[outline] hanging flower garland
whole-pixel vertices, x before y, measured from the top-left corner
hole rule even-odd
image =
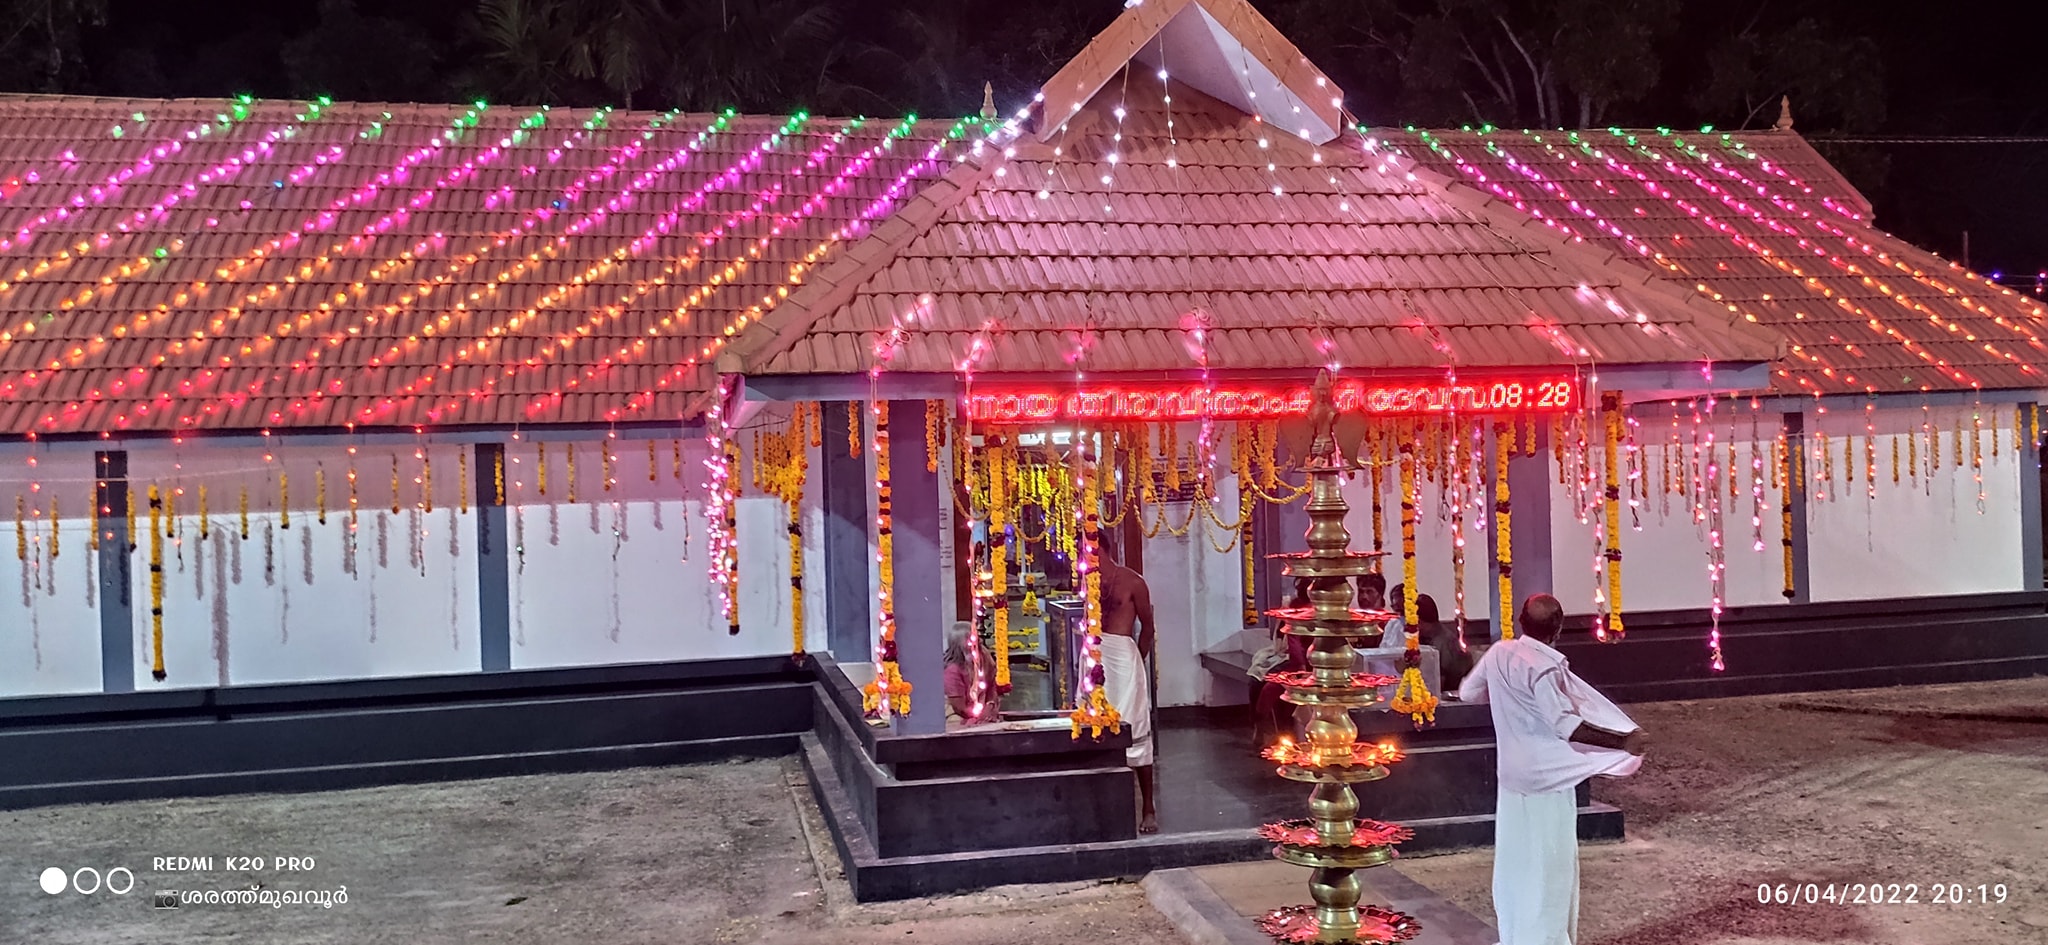
[[[1421,663],[1417,582],[1417,569],[1415,539],[1417,519],[1415,437],[1404,430],[1399,448],[1400,458],[1401,515],[1403,580],[1406,589],[1403,618],[1405,623],[1403,665],[1401,677],[1390,704],[1392,711],[1409,715],[1418,729],[1426,722],[1433,723],[1438,700],[1428,689],[1421,673]]]
[[[708,454],[704,462],[707,473],[707,499],[706,518],[710,552],[707,563],[707,581],[717,589],[720,615],[726,622],[729,635],[737,635],[740,630],[737,607],[736,533],[731,527],[736,494],[734,443],[733,430],[725,413],[726,400],[732,394],[732,378],[720,378],[717,397],[710,410],[707,424]],[[545,453],[541,453],[539,477],[540,494],[545,495],[546,477]],[[554,526],[551,507],[551,541]]]
[[[1384,518],[1383,499],[1385,488],[1384,475],[1386,430],[1376,425],[1370,428],[1369,436],[1371,452],[1370,471],[1373,558],[1371,566],[1373,573],[1379,573],[1384,553]]]
[[[847,405],[847,453],[849,457],[859,457],[860,451],[861,435],[863,431],[863,423],[860,412],[860,405],[858,401],[848,400]]]
[[[1782,565],[1782,596],[1789,601],[1795,598],[1795,579],[1792,498],[1795,492],[1804,488],[1797,480],[1800,469],[1800,450],[1790,447],[1789,432],[1781,429],[1777,473],[1780,480],[1780,498]]]
[[[1497,617],[1502,639],[1512,639],[1516,609],[1512,578],[1511,511],[1509,477],[1509,463],[1513,447],[1513,431],[1505,422],[1494,421],[1495,448],[1494,493],[1495,553],[1498,576],[1498,612]]]
[[[1626,426],[1619,396],[1609,394],[1605,411],[1604,474],[1604,503],[1606,539],[1605,557],[1608,606],[1605,628],[1617,642],[1625,636],[1622,595],[1622,551],[1620,547],[1620,498],[1618,448]]]
[[[1084,691],[1077,695],[1075,708],[1070,716],[1072,737],[1078,740],[1084,727],[1098,739],[1105,728],[1113,733],[1121,731],[1121,718],[1108,698],[1101,652],[1102,632],[1099,513],[1101,492],[1098,474],[1088,452],[1085,433],[1077,433],[1077,470],[1081,478],[1082,571],[1084,575],[1086,654],[1081,684]]]
[[[877,677],[863,688],[865,714],[874,717],[910,714],[911,685],[902,678],[897,658],[896,621],[893,606],[894,580],[890,433],[888,402],[878,398],[873,401],[874,432],[873,447],[876,462],[878,590],[878,616],[880,635],[877,651]]]
[[[162,498],[159,485],[151,484],[148,489],[148,500],[150,512],[150,558],[152,679],[161,682],[167,678],[163,648],[163,609],[164,589],[162,516],[163,512]]]
[[[1012,482],[1014,460],[1007,443],[997,441],[986,451],[988,510],[987,543],[990,557],[989,602],[992,612],[992,647],[995,652],[995,682],[999,689],[1012,685],[1008,656],[1010,649],[1010,626],[1007,596],[1008,580],[1008,504],[1004,492],[1006,485]]]

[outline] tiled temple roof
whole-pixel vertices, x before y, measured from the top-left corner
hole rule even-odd
[[[1589,248],[1619,264],[1637,266],[1672,285],[1701,292],[1740,317],[1783,333],[1788,346],[1774,385],[1783,392],[1822,394],[2040,388],[2048,381],[2048,313],[2040,303],[1873,227],[1870,204],[1800,136],[1790,130],[1735,134],[1658,130],[1516,131],[1490,130],[1372,132],[1382,152],[1409,156],[1472,197],[1475,211],[1498,225]]]
[[[176,100],[153,101],[0,96],[0,434],[668,420],[682,416],[713,380],[705,364],[731,335],[949,169],[977,123],[490,107]]]

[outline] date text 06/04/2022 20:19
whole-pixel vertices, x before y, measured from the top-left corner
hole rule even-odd
[[[1758,885],[1756,894],[1758,903],[1769,905],[1820,904],[1837,905],[1994,905],[2006,902],[2010,892],[2005,884],[1921,883],[1853,883],[1849,884],[1779,883]]]

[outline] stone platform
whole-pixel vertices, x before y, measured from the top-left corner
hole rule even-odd
[[[1276,907],[1309,902],[1306,885],[1309,871],[1275,861],[1262,861],[1165,870],[1151,874],[1142,883],[1150,903],[1174,924],[1193,945],[1271,945],[1272,940],[1256,928],[1256,917]],[[1411,945],[1494,945],[1498,939],[1490,924],[1450,903],[1390,865],[1358,872],[1364,892],[1361,902],[1382,905],[1407,914],[1420,922],[1421,931]]]

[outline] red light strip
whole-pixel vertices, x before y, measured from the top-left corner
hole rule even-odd
[[[1135,422],[1186,420],[1259,420],[1306,416],[1314,396],[1307,385],[1252,384],[1196,385],[1080,385],[1078,389],[995,385],[974,390],[962,406],[972,421],[999,424],[1059,423],[1076,421]],[[1376,416],[1422,416],[1521,413],[1570,413],[1583,405],[1583,381],[1574,375],[1473,376],[1469,373],[1454,381],[1443,377],[1339,381],[1333,391],[1338,411]]]
[[[672,259],[655,278],[640,280],[615,297],[613,303],[597,308],[583,323],[558,333],[558,339],[534,356],[509,365],[468,392],[427,410],[429,419],[438,420],[441,414],[466,402],[493,393],[500,382],[523,372],[532,372],[593,335],[596,328],[623,316],[633,302],[668,284],[668,279],[680,271],[694,268],[708,248],[720,242],[735,227],[756,217],[770,204],[786,194],[781,181],[776,183],[747,208],[734,212],[703,236],[683,255]],[[697,211],[708,195],[730,175],[737,182],[738,170],[732,168],[679,204],[631,243],[636,253],[667,233],[684,213]],[[834,153],[859,122],[855,120],[842,127],[786,174],[798,178]],[[767,239],[762,239],[709,283],[709,291],[729,283],[767,247]],[[441,374],[453,368],[453,361],[444,360],[438,367],[398,390],[401,397],[421,392]],[[488,339],[474,346],[477,356],[485,354]],[[628,347],[645,346],[645,340],[637,340]],[[503,339],[503,333],[493,332],[493,336]],[[779,234],[779,226],[770,235]]]
[[[443,272],[416,284],[393,302],[361,316],[352,326],[336,326],[327,337],[291,364],[295,374],[309,370],[329,350],[337,348],[382,317],[392,317],[431,295],[438,287],[452,283],[452,274],[469,269],[495,248],[501,248],[532,234],[538,225],[556,216],[553,212],[578,201],[592,182],[614,175],[619,167],[640,153],[641,144],[653,136],[652,126],[636,140],[562,191],[560,199],[532,212],[516,226],[484,239],[469,253],[447,262]],[[681,165],[689,156],[700,150],[712,134],[723,129],[727,120],[722,116],[662,162],[636,176],[629,186],[601,207],[581,216],[540,250],[503,269],[433,322],[426,324],[410,341],[445,333],[457,318],[467,316],[471,303],[496,294],[501,286],[537,267],[542,256],[553,256],[557,247],[626,204],[630,196]],[[225,392],[203,407],[207,414],[217,413],[221,406],[239,406],[275,378],[261,378],[234,392]],[[330,378],[306,398],[290,406],[299,411],[344,390],[341,378]],[[392,349],[374,358],[362,370],[369,371],[403,351],[395,344]],[[580,132],[550,154],[556,157],[584,133]],[[271,411],[268,422],[282,422],[282,411]],[[180,419],[187,425],[197,422],[196,415]]]
[[[467,118],[477,113],[473,111],[453,123],[427,146],[407,153],[399,162],[368,184],[337,200],[290,231],[244,253],[215,271],[216,280],[228,280],[270,254],[296,244],[301,235],[331,226],[340,211],[372,200],[386,185],[403,179],[408,171],[431,156],[452,139]],[[182,308],[198,299],[212,283],[196,279],[167,303],[162,302],[112,330],[111,336],[120,338],[148,327],[152,321],[162,320],[175,308]],[[35,383],[49,375],[31,371],[24,375],[0,384],[0,396],[14,393],[17,383]],[[115,391],[123,383],[142,383],[149,374],[144,367],[136,367],[128,373],[124,382],[116,382]],[[74,401],[65,408],[67,414],[75,414],[83,407]],[[172,401],[169,393],[160,393],[156,401],[167,406]],[[52,413],[42,419],[43,426],[54,426],[57,418]],[[115,422],[124,428],[131,421],[125,412]],[[135,412],[147,413],[149,404],[138,404]],[[160,353],[154,363],[160,365],[168,358]],[[338,243],[331,252],[337,251],[348,243]],[[328,257],[323,255],[317,262],[324,264]]]

